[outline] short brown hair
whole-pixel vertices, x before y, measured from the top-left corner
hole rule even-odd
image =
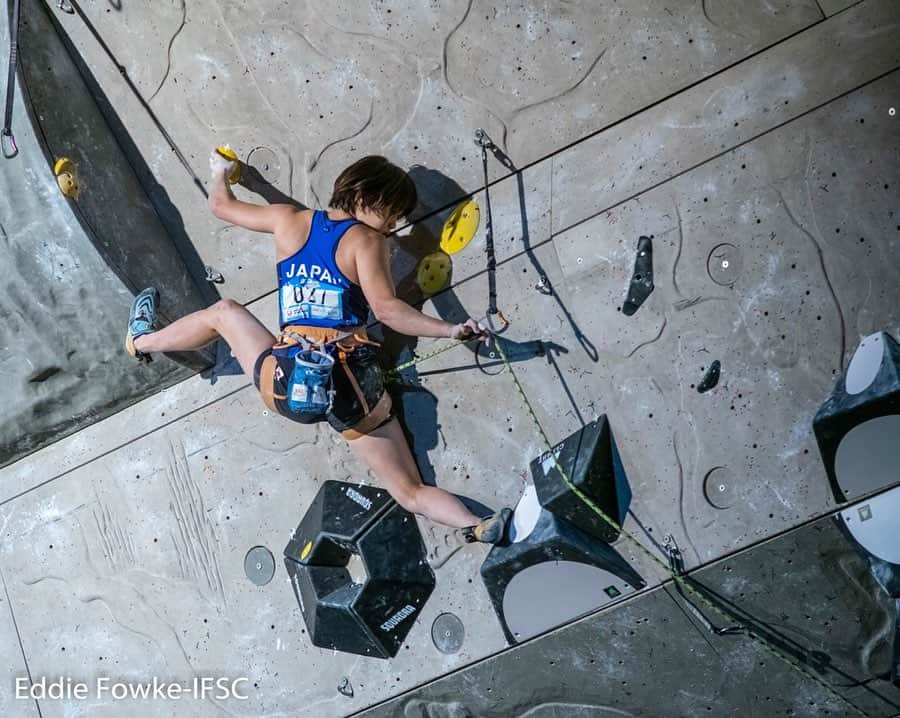
[[[329,206],[352,214],[358,207],[375,211],[388,216],[408,216],[417,205],[417,193],[414,183],[407,173],[381,156],[371,155],[358,160],[342,171],[335,182]]]

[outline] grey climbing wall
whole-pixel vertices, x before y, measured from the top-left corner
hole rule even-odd
[[[227,141],[262,175],[235,191],[250,201],[322,202],[339,167],[364,153],[381,152],[410,169],[423,199],[416,220],[394,239],[393,264],[402,295],[451,320],[483,315],[488,303],[484,223],[467,250],[453,256],[453,287],[428,299],[413,287],[417,262],[438,246],[442,225],[457,199],[470,193],[486,208],[474,129],[484,127],[521,173],[490,157],[499,307],[511,322],[501,340],[537,417],[554,443],[600,412],[609,415],[634,499],[624,527],[656,556],[667,533],[682,547],[687,566],[793,640],[826,652],[851,678],[825,673],[836,682],[875,684],[884,665],[886,615],[863,570],[827,529],[806,529],[784,561],[757,547],[732,565],[729,555],[836,509],[812,437],[811,420],[861,337],[878,330],[900,335],[897,129],[900,89],[899,7],[895,1],[830,2],[581,3],[384,2],[140,3],[82,3],[83,17],[50,9],[176,210],[201,262],[223,272],[222,294],[236,298],[271,327],[274,313],[271,239],[212,220],[194,176],[204,177],[208,149]],[[691,619],[659,587],[667,575],[626,537],[613,544],[651,588],[618,608],[509,653],[478,572],[486,551],[474,545],[455,552],[446,529],[419,521],[437,577],[437,587],[393,661],[349,657],[312,647],[281,565],[267,586],[250,584],[242,568],[247,549],[264,544],[277,555],[324,479],[376,483],[342,440],[324,427],[301,427],[269,416],[246,376],[222,376],[215,385],[197,375],[0,470],[0,561],[21,643],[1,643],[17,676],[25,658],[33,675],[115,672],[136,679],[149,674],[246,676],[253,687],[248,703],[147,703],[134,715],[294,714],[347,716],[492,656],[520,665],[532,646],[554,647],[548,677],[564,662],[578,681],[561,684],[574,696],[524,691],[514,706],[496,686],[485,686],[470,710],[597,715],[615,687],[619,710],[646,711],[677,694],[687,715],[747,706],[768,716],[765,698],[784,711],[844,710],[736,638],[679,642]],[[491,508],[514,504],[529,483],[528,463],[547,447],[496,351],[456,347],[410,369],[392,388],[424,478]],[[655,289],[632,317],[621,313],[640,235],[652,237]],[[416,341],[378,328],[389,363],[446,348],[444,341]],[[682,696],[679,673],[653,677],[664,697],[642,694],[650,652],[670,665],[701,665]],[[431,639],[432,622],[447,611],[459,617],[466,633],[457,653],[441,653]],[[120,708],[99,699],[81,706],[44,701],[44,715]],[[810,557],[810,598],[793,572],[798,552]],[[718,385],[702,394],[696,390],[715,359],[722,365]],[[440,703],[459,699],[437,686],[414,698]],[[847,693],[877,713],[883,706],[863,687]],[[621,657],[607,666],[599,649],[610,644]],[[585,675],[606,669],[594,690]],[[825,577],[841,590],[822,596]]]
[[[97,96],[88,90],[41,3],[24,2],[20,36],[19,69],[20,85],[14,99],[14,128],[20,151],[17,157],[0,163],[0,250],[7,277],[0,287],[0,310],[4,319],[2,330],[3,419],[0,430],[0,464],[6,464],[191,374],[164,356],[152,366],[139,368],[124,353],[124,330],[132,295],[148,284],[160,287],[166,300],[161,313],[164,319],[204,306],[216,293],[196,283],[188,270],[192,248],[180,253],[122,150],[127,134],[117,137],[97,106]],[[77,164],[83,191],[76,202],[65,199],[58,189],[51,168],[58,157],[71,157]],[[173,358],[195,370],[209,365],[211,356],[183,354]],[[2,44],[8,46],[8,24],[4,12]]]
[[[868,567],[829,516],[703,569],[689,576],[689,585],[713,603],[714,608],[670,582],[647,594],[408,693],[371,710],[353,714],[366,718],[532,718],[630,716],[858,716],[854,705],[870,716],[894,716],[900,713],[900,692],[881,677],[889,671],[893,639],[894,605],[870,574]],[[716,629],[745,625],[766,640],[765,644],[747,635],[715,635],[690,605],[701,611]],[[801,666],[808,676],[785,663],[770,648]]]

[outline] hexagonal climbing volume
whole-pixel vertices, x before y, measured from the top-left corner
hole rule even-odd
[[[285,565],[311,639],[315,646],[363,655],[386,658],[395,656],[434,588],[436,579],[426,560],[425,548],[414,516],[395,503],[382,488],[326,480],[283,552]],[[354,582],[346,566],[354,553],[360,556],[367,575],[361,583]]]

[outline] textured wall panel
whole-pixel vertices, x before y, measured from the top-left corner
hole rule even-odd
[[[900,7],[891,0],[875,0],[863,3],[662,103],[658,106],[553,157],[554,185],[567,191],[554,199],[552,228],[557,232],[627,199],[738,145],[864,84],[900,66],[900,49],[895,39],[900,22]]]
[[[244,158],[261,145],[273,152],[279,166],[273,177],[278,189],[304,203],[327,203],[333,179],[343,167],[364,154],[383,153],[404,166],[425,166],[452,179],[464,194],[483,184],[472,133],[481,126],[523,166],[818,21],[822,16],[813,0],[779,0],[775,2],[705,2],[677,11],[660,2],[571,4],[530,0],[522,3],[453,2],[264,2],[250,7],[244,2],[122,3],[114,7],[98,0],[83,4],[84,13],[186,157],[192,173],[207,178],[206,157],[211,146],[229,141]],[[159,182],[168,189],[201,256],[227,274],[226,290],[243,302],[257,297],[273,285],[258,238],[242,230],[225,230],[207,216],[202,198],[139,103],[125,88],[117,69],[78,17],[57,15],[142,149]],[[507,173],[498,164],[491,165],[492,177]]]
[[[485,718],[647,716],[667,715],[688,716],[857,715],[854,709],[817,682],[796,672],[747,636],[715,636],[698,621],[670,583],[666,589],[654,591],[417,690],[361,715],[436,718],[475,716]],[[859,686],[855,681],[876,676],[889,667],[893,607],[829,517],[702,570],[692,577],[719,596],[718,605],[734,612],[733,619],[750,624],[795,661],[804,656],[810,661],[807,669],[872,717],[894,716],[900,706],[900,690],[877,678]],[[696,603],[718,628],[728,625],[728,621],[701,603]]]

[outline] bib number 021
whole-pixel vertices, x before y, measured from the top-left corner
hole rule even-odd
[[[283,286],[281,296],[283,317],[285,321],[291,321],[307,319],[321,319],[338,320],[342,319],[343,288],[333,285],[313,280],[298,282],[292,282]]]

